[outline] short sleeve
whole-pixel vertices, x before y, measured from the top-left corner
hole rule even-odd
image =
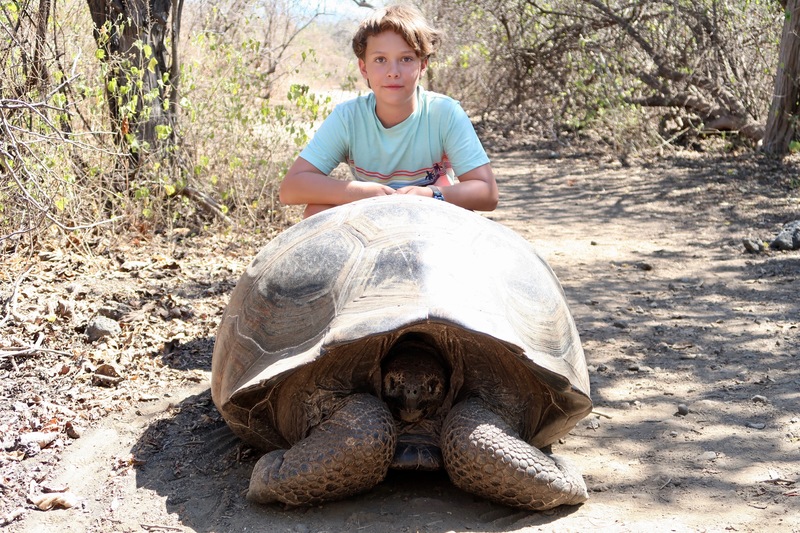
[[[444,120],[445,126],[443,134],[443,147],[456,175],[460,176],[478,167],[486,164],[490,161],[482,145],[468,116],[459,103],[453,100],[448,120]]]
[[[301,152],[300,156],[326,175],[331,173],[339,164],[346,161],[349,150],[347,138],[347,125],[341,112],[334,108],[333,112],[326,118],[305,149]]]

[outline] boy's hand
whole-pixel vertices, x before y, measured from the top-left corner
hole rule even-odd
[[[432,190],[426,187],[414,186],[405,186],[394,191],[398,194],[405,194],[422,196],[430,198],[433,196]]]
[[[378,183],[352,181],[347,185],[354,187],[354,191],[358,199],[395,194],[397,191],[389,186]]]

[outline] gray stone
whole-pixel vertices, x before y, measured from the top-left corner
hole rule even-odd
[[[741,240],[747,252],[755,254],[763,251],[765,247],[763,243],[757,239],[745,238]]]
[[[770,244],[770,248],[778,250],[795,250],[800,249],[800,220],[796,220],[786,225],[783,229]]]
[[[118,322],[105,316],[97,316],[89,321],[86,328],[86,332],[89,342],[93,342],[106,337],[113,337],[121,333],[121,328]]]

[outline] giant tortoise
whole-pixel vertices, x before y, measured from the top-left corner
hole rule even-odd
[[[389,468],[445,469],[456,487],[517,508],[539,510],[586,501],[587,495],[582,476],[562,460],[541,450],[569,432],[591,409],[587,367],[577,331],[557,278],[528,242],[508,228],[472,212],[429,198],[396,195],[359,201],[316,214],[282,233],[262,249],[236,285],[219,327],[212,362],[212,394],[214,402],[233,431],[246,442],[267,452],[254,466],[247,498],[252,501],[304,505],[342,498],[373,488],[385,478]]]

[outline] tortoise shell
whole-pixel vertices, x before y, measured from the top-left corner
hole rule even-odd
[[[286,447],[302,439],[308,430],[326,417],[336,399],[359,391],[381,396],[381,360],[400,337],[410,334],[427,339],[442,355],[451,372],[449,394],[443,410],[468,396],[479,396],[501,414],[529,444],[542,448],[569,432],[592,408],[588,374],[580,339],[558,278],[527,241],[511,230],[476,213],[442,202],[415,196],[395,195],[352,202],[314,215],[283,232],[262,249],[236,285],[219,327],[212,362],[212,398],[231,428],[247,442],[266,451]]]

